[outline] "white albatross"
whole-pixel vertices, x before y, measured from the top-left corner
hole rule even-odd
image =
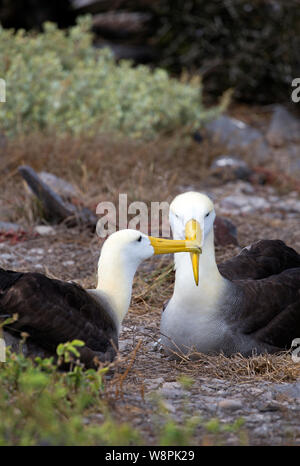
[[[187,192],[176,197],[171,203],[169,217],[174,239],[196,239],[203,250],[201,254],[175,254],[175,282],[173,295],[162,313],[161,326],[161,343],[168,353],[190,353],[194,351],[210,354],[222,353],[229,355],[238,352],[246,356],[268,352],[274,353],[291,347],[292,340],[300,336],[300,255],[294,250],[278,240],[261,240],[243,249],[239,255],[217,266],[215,256],[213,223],[216,216],[213,203],[206,195],[195,192]]]
[[[6,343],[19,347],[21,332],[26,332],[29,336],[22,348],[26,355],[38,355],[46,356],[55,355],[57,344],[76,339],[85,341],[85,346],[80,351],[81,360],[88,367],[93,366],[95,357],[102,361],[112,360],[116,353],[121,325],[130,305],[133,279],[136,271],[141,262],[155,254],[185,251],[199,251],[195,241],[177,241],[151,237],[134,230],[121,230],[111,235],[103,244],[98,265],[98,283],[96,289],[86,290],[76,284],[49,278],[41,273],[26,273],[0,269],[0,321],[17,314],[17,320],[4,326],[4,336]]]

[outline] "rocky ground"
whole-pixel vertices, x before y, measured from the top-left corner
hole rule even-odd
[[[194,443],[202,445],[220,444],[231,445],[249,444],[254,445],[300,445],[300,363],[293,362],[290,354],[247,360],[243,358],[203,357],[200,362],[175,361],[164,355],[158,343],[160,315],[163,302],[171,296],[174,276],[170,266],[172,257],[150,259],[142,265],[135,278],[132,303],[120,336],[120,360],[107,382],[107,400],[114,416],[129,422],[140,430],[149,444],[155,443],[155,433],[166,421],[174,419],[186,426],[195,421]],[[280,141],[278,129],[274,140],[275,113],[273,119],[264,132],[252,133],[251,141],[259,136],[260,151],[273,150],[273,160],[280,159],[279,168],[283,162],[278,153],[284,151],[288,169],[282,172],[281,183],[270,183],[270,173],[266,170],[256,170],[257,160],[253,164],[229,144],[221,157],[212,164],[208,177],[190,185],[177,183],[173,192],[181,192],[191,189],[205,191],[214,199],[217,215],[228,220],[236,227],[236,240],[223,242],[217,232],[216,256],[218,262],[237,254],[242,247],[262,238],[281,239],[300,253],[300,192],[297,175],[292,177],[291,168],[296,174],[299,161],[299,142],[296,136],[291,140],[290,131],[288,141]],[[0,267],[22,270],[33,270],[66,280],[74,280],[87,287],[95,286],[96,271],[100,242],[93,234],[77,227],[71,228],[61,225],[53,225],[49,227],[21,230],[14,226],[2,223],[0,239]],[[91,413],[85,422],[101,422],[101,416],[95,419]],[[235,237],[234,228],[231,234]]]

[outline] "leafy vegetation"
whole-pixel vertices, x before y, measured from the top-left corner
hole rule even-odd
[[[59,132],[88,133],[111,130],[138,138],[152,138],[159,132],[168,132],[183,127],[189,131],[217,115],[226,104],[226,97],[219,107],[206,110],[202,104],[202,87],[199,79],[184,79],[180,81],[170,78],[166,71],[159,69],[152,71],[149,67],[143,66],[134,67],[130,61],[123,61],[116,63],[111,52],[107,49],[96,50],[92,45],[92,37],[90,33],[91,19],[88,15],[79,19],[77,25],[66,31],[59,30],[54,23],[45,23],[43,33],[27,33],[23,30],[16,31],[0,28],[0,76],[6,80],[6,103],[0,105],[0,129],[11,136],[31,130],[40,129],[55,129]]]
[[[34,361],[27,359],[21,354],[12,353],[7,349],[7,361],[0,364],[0,383],[1,387],[0,404],[0,445],[116,445],[121,444],[125,445],[139,442],[139,436],[136,431],[126,424],[114,422],[106,412],[106,407],[103,398],[103,376],[107,368],[83,371],[82,367],[76,362],[68,372],[57,371],[57,367],[52,358],[42,359],[38,357]],[[77,341],[59,347],[60,356],[67,355],[67,359],[76,352]],[[90,423],[85,420],[91,410],[105,420],[100,424]]]
[[[104,376],[109,367],[102,367],[97,370],[91,369],[84,371],[77,359],[79,354],[77,348],[82,346],[83,342],[76,340],[57,346],[58,363],[54,363],[53,358],[44,358],[36,357],[34,361],[26,357],[21,353],[12,353],[8,347],[6,362],[0,363],[0,383],[1,387],[0,402],[0,446],[9,445],[33,446],[40,445],[132,445],[145,444],[144,436],[127,423],[117,421],[113,417],[105,396],[105,385]],[[156,444],[164,446],[169,445],[194,445],[199,443],[199,428],[204,429],[204,437],[200,436],[200,443],[205,444],[205,432],[222,444],[222,435],[227,432],[238,433],[241,443],[245,443],[244,430],[239,431],[244,422],[238,419],[234,424],[221,424],[217,418],[205,423],[197,416],[191,414],[186,403],[188,399],[183,400],[183,419],[178,422],[173,419],[163,398],[156,395],[157,409],[155,428]],[[182,378],[181,383],[186,390],[193,385],[193,379]],[[61,363],[70,363],[68,372],[59,370]]]

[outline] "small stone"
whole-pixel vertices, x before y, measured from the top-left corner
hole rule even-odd
[[[273,402],[268,402],[263,404],[259,407],[259,411],[262,412],[272,412],[280,410],[280,404]]]
[[[300,211],[300,201],[293,199],[285,199],[287,200],[279,201],[278,201],[276,206],[277,208],[278,209],[283,210],[287,212],[292,212],[299,213]]]
[[[119,343],[119,351],[122,352],[131,347],[132,347],[132,339],[123,339],[125,340],[120,340]]]
[[[33,248],[28,251],[30,254],[37,255],[43,255],[45,251],[43,250],[45,249],[39,248]]]
[[[171,413],[175,413],[176,411],[176,409],[174,405],[169,402],[165,401],[163,401],[163,405],[166,410]]]
[[[0,221],[0,231],[8,232],[9,231],[14,231],[22,230],[22,227],[19,225],[14,223],[8,222],[6,222]]]
[[[268,155],[269,151],[268,145],[264,139],[263,134],[258,130],[250,126],[239,120],[230,117],[226,115],[223,115],[206,125],[206,130],[208,135],[212,140],[213,142],[221,144],[226,147],[227,150],[237,152],[247,151],[251,150],[252,154],[260,159],[264,159]]]
[[[262,197],[256,196],[247,196],[243,194],[237,195],[231,195],[226,197],[221,201],[220,206],[224,213],[234,213],[236,214],[240,212],[245,213],[249,213],[254,212],[257,210],[265,210],[270,208],[270,203]]]
[[[243,406],[242,402],[240,400],[230,399],[223,399],[225,400],[221,400],[218,404],[218,407],[224,410],[233,411],[237,410],[242,408]]]
[[[2,253],[4,254],[1,254],[0,259],[2,260],[11,262],[12,261],[16,258],[15,257],[13,254],[6,253]]]
[[[263,425],[258,427],[253,430],[253,435],[260,437],[264,437],[270,435],[270,426],[269,426],[266,424]]]
[[[150,389],[154,389],[163,384],[164,380],[162,377],[157,377],[159,378],[151,379],[147,379],[144,381],[146,386]]]
[[[300,399],[300,382],[294,382],[296,383],[279,384],[275,384],[273,387],[275,393],[279,393],[286,396],[290,398]]]
[[[210,171],[211,175],[218,178],[223,182],[233,181],[238,179],[247,180],[251,177],[252,171],[248,165],[242,160],[236,157],[224,155],[214,160],[211,166]]]
[[[62,265],[66,267],[76,264],[75,263],[73,260],[68,260],[63,262],[62,261]]]
[[[78,193],[76,189],[72,184],[61,178],[51,173],[47,172],[39,172],[38,175],[42,181],[48,185],[52,190],[62,197],[66,199],[69,199],[78,195]]]
[[[216,242],[216,244],[223,246],[230,245],[228,244],[238,245],[237,234],[237,229],[235,225],[229,220],[221,216],[217,216],[214,223],[214,231]]]
[[[177,382],[165,382],[162,386],[160,390],[160,393],[164,396],[168,398],[178,398],[183,396],[184,392],[184,391],[181,385]]]
[[[50,226],[44,225],[37,225],[34,229],[35,232],[42,236],[53,235],[56,233],[54,228]]]
[[[280,147],[287,143],[291,142],[298,143],[300,142],[300,120],[293,116],[286,108],[281,105],[277,105],[275,108],[268,131],[266,135],[266,138],[270,145],[276,147]]]

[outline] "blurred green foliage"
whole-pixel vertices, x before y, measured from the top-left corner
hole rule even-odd
[[[5,363],[0,363],[0,383],[1,387],[0,398],[0,446],[7,445],[19,445],[23,446],[42,445],[123,445],[138,444],[140,440],[139,434],[127,424],[114,421],[109,415],[103,396],[104,388],[103,375],[108,368],[84,370],[76,362],[68,372],[59,372],[52,358],[42,359],[37,357],[34,362],[20,354],[11,353],[7,348],[7,357]],[[89,421],[88,417],[92,411],[94,421]]]
[[[122,61],[117,64],[109,50],[105,49],[98,50],[92,46],[92,37],[90,33],[91,19],[88,15],[78,19],[78,24],[67,31],[60,30],[52,23],[45,23],[43,33],[26,33],[22,30],[16,31],[0,28],[0,76],[6,80],[6,103],[0,105],[0,129],[10,136],[37,129],[55,129],[60,132],[89,133],[106,130],[119,132],[137,138],[152,138],[159,132],[168,132],[180,128],[185,128],[189,131],[218,115],[227,102],[225,97],[219,107],[206,110],[202,104],[202,87],[199,79],[178,81],[169,77],[166,71],[159,69],[153,71],[145,66],[134,67],[130,61]]]
[[[78,359],[76,348],[84,343],[74,339],[73,341],[58,345],[57,349],[58,361],[54,362],[54,357],[48,358],[37,357],[33,360],[24,356],[21,350],[18,354],[11,352],[10,348],[6,348],[6,362],[0,363],[0,446],[70,445],[75,446],[85,445],[106,446],[147,444],[145,433],[133,427],[128,423],[114,418],[114,413],[111,409],[111,396],[106,397],[105,376],[109,367],[84,370]],[[243,426],[243,419],[237,419],[233,424],[225,424],[216,419],[205,422],[192,412],[187,403],[189,395],[188,391],[182,401],[180,420],[174,419],[169,410],[169,406],[158,392],[154,392],[153,397],[155,417],[151,417],[147,420],[148,428],[152,425],[155,445],[191,445],[202,444],[206,433],[211,434],[211,441],[216,444],[223,444],[227,432],[236,434],[241,444],[248,444],[247,434]],[[193,380],[185,378],[181,384],[187,390],[193,386]],[[71,361],[69,369],[62,371],[61,364]],[[20,351],[22,348],[23,340],[20,344]]]
[[[292,79],[300,75],[300,9],[299,0],[188,0],[184,1],[178,0],[161,0],[147,3],[143,10],[153,13],[151,43],[159,49],[158,65],[180,73],[184,69],[202,73],[206,91],[219,94],[229,87],[235,88],[235,97],[246,101],[257,102],[290,101]]]

